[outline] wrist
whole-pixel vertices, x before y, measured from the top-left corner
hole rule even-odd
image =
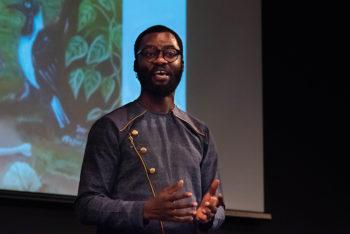
[[[152,200],[148,200],[144,202],[143,218],[144,220],[148,220],[152,219],[152,207],[153,205]]]
[[[199,220],[197,221],[199,230],[203,231],[207,231],[208,230],[212,227],[214,220],[214,218],[212,218],[206,221],[201,221]]]

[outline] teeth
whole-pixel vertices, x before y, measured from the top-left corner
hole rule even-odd
[[[167,73],[164,71],[156,71],[155,74],[163,75]]]

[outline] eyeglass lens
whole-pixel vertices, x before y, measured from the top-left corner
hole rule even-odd
[[[173,62],[178,58],[179,52],[177,49],[173,48],[166,48],[161,50],[156,48],[157,47],[147,47],[143,49],[142,48],[141,54],[145,60],[146,59],[149,62],[151,62],[155,60],[159,57],[160,53],[161,52],[162,52],[162,56],[165,60],[169,62]]]

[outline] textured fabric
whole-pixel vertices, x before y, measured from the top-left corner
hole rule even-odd
[[[203,196],[208,190],[213,179],[218,178],[217,161],[217,153],[211,136],[205,124],[176,108],[166,114],[153,113],[148,111],[136,101],[114,111],[98,120],[91,128],[86,147],[81,174],[78,196],[76,202],[76,209],[79,217],[83,223],[98,225],[98,233],[162,233],[159,220],[143,221],[143,211],[144,201],[153,196],[152,188],[156,193],[168,186],[175,184],[179,179],[184,179],[184,191],[189,191],[193,193],[192,199],[200,203]],[[164,233],[196,233],[198,229],[208,228],[215,229],[221,225],[224,219],[224,208],[220,206],[214,220],[210,226],[195,223],[189,224],[170,222],[163,222],[164,228]],[[138,134],[131,134],[133,130],[137,130]],[[223,192],[220,185],[219,192]]]

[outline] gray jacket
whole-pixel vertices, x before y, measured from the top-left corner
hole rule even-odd
[[[219,177],[217,166],[217,153],[211,136],[206,125],[188,114],[175,107],[172,111],[166,114],[153,113],[145,109],[138,101],[134,101],[106,115],[94,123],[89,133],[81,173],[78,195],[75,205],[78,216],[83,223],[98,225],[98,233],[196,233],[198,229],[217,229],[224,221],[224,207],[220,206],[214,219],[211,223],[205,225],[194,222],[189,224],[151,220],[147,223],[143,219],[143,210],[144,202],[165,187],[173,184],[180,179],[184,179],[184,190],[193,192],[193,199],[200,203],[203,196],[208,190],[213,179]],[[219,192],[223,192],[220,185]]]

